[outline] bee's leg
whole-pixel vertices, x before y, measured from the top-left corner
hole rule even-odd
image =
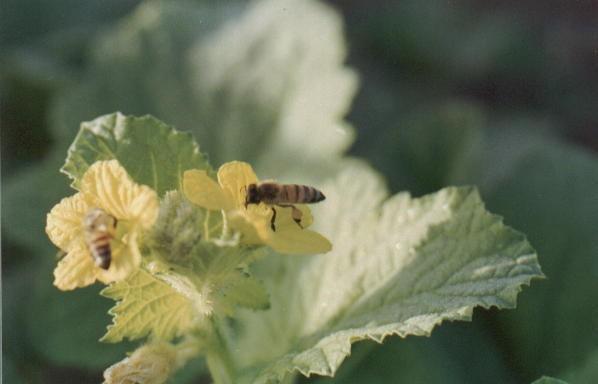
[[[302,211],[297,208],[293,205],[289,204],[283,204],[285,205],[280,205],[278,206],[285,207],[290,207],[292,210],[292,218],[300,228],[304,228],[301,223],[303,213],[302,212]]]
[[[276,231],[275,225],[275,221],[277,213],[274,207],[271,208],[273,213],[271,220],[271,227],[272,231]]]
[[[293,205],[291,205],[292,209],[292,217],[299,227],[303,229],[304,228],[301,223],[302,218],[303,214],[302,211],[297,208]]]

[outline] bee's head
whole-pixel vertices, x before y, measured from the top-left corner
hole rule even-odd
[[[246,207],[250,204],[259,204],[260,200],[259,197],[259,193],[257,185],[254,183],[247,185],[246,192],[245,207]]]

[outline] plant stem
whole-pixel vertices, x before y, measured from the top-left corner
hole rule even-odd
[[[234,382],[235,374],[235,369],[233,361],[228,350],[225,342],[220,332],[215,317],[210,320],[212,330],[211,341],[206,355],[208,367],[215,384],[230,384]]]

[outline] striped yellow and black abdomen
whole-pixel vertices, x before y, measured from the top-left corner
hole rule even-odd
[[[99,208],[92,208],[85,216],[83,222],[83,226],[85,233],[85,239],[90,253],[94,261],[95,265],[103,269],[109,269],[111,262],[112,252],[110,243],[114,235],[117,223],[116,218],[112,216],[105,211]]]
[[[112,237],[109,233],[98,233],[90,236],[89,241],[89,246],[90,252],[93,258],[96,265],[97,266],[103,269],[109,269],[111,262],[111,257],[112,255],[110,242]]]
[[[315,203],[326,199],[322,192],[310,186],[293,184],[288,185],[284,185],[283,188],[286,194],[284,203],[296,204],[308,204]]]

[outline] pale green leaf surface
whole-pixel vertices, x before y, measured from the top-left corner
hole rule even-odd
[[[198,104],[206,126],[212,125],[211,129],[197,130],[197,137],[203,144],[208,142],[218,161],[233,159],[252,161],[257,170],[276,177],[281,171],[296,167],[305,167],[327,161],[344,151],[353,139],[353,132],[342,119],[347,112],[357,85],[356,73],[342,66],[347,52],[342,35],[342,21],[338,14],[326,5],[316,1],[268,0],[255,3],[245,14],[233,23],[226,24],[209,39],[199,42],[193,53],[191,64]]]
[[[293,371],[309,374],[332,375],[350,352],[352,342],[364,339],[382,340],[389,335],[429,335],[433,328],[444,320],[470,320],[474,306],[513,308],[522,285],[542,275],[535,253],[523,235],[503,225],[500,218],[486,212],[475,188],[448,188],[419,199],[413,199],[407,194],[400,194],[386,200],[385,188],[372,171],[357,163],[351,163],[334,181],[322,186],[328,198],[314,213],[320,230],[332,240],[334,248],[330,254],[295,258],[271,257],[258,265],[258,276],[268,276],[268,289],[271,293],[271,310],[261,314],[241,313],[242,330],[230,338],[230,348],[238,352],[236,364],[244,380],[255,382],[277,382]]]
[[[75,186],[92,163],[102,160],[117,159],[136,182],[150,186],[161,195],[169,190],[182,188],[182,174],[187,169],[210,169],[206,157],[200,153],[199,148],[190,134],[177,131],[151,116],[136,117],[113,113],[82,124],[79,133],[69,149],[67,159],[62,171],[71,177]]]
[[[254,309],[268,309],[270,304],[269,299],[269,295],[263,283],[251,275],[241,271],[232,271],[226,278],[219,282],[217,286],[220,292],[219,296],[219,300],[227,307],[233,308],[235,306],[239,306]]]
[[[198,277],[198,283],[200,291],[207,291],[210,295],[210,299],[217,312],[231,315],[236,306],[240,306],[253,309],[265,309],[269,307],[269,295],[263,284],[247,271],[247,266],[263,253],[259,248],[219,246],[201,241],[192,251],[195,258],[194,270]]]
[[[264,177],[275,177],[291,168],[314,166],[314,172],[321,171],[352,142],[352,130],[342,121],[356,88],[356,74],[342,65],[346,55],[340,16],[328,6],[311,1],[262,1],[248,6],[247,12],[239,16],[240,4],[219,2],[209,6],[186,2],[144,2],[137,10],[95,44],[90,60],[91,68],[82,81],[62,95],[52,111],[54,132],[65,141],[70,141],[79,123],[117,110],[127,114],[150,114],[182,130],[191,131],[216,165],[233,159],[250,161]]]
[[[139,270],[137,273],[125,280],[114,283],[101,291],[102,295],[118,301],[116,305],[108,312],[114,316],[113,324],[108,326],[107,332],[100,341],[118,342],[126,338],[132,340],[141,338],[149,335],[152,340],[168,340],[181,335],[192,327],[195,315],[192,302],[169,285],[143,270]]]

